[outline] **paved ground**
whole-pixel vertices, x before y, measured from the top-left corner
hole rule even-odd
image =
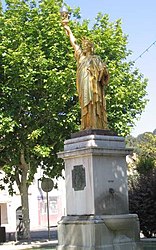
[[[21,241],[15,241],[15,233],[11,233],[11,232],[6,234],[6,239],[7,239],[5,243],[0,243],[0,250],[15,250],[30,249],[36,247],[36,248],[42,246],[42,247],[45,246],[55,247],[57,244],[57,228],[52,228],[50,231],[50,236],[48,240],[48,234],[47,230],[39,230],[31,231],[31,241],[25,241],[19,240]]]
[[[44,246],[47,247],[47,246],[53,248],[51,247],[56,247],[57,243],[57,240],[53,241],[50,241],[46,240],[44,241],[39,241],[23,242],[14,242],[16,241],[11,242],[7,242],[3,244],[0,244],[0,250],[20,250],[29,249],[41,247],[41,246],[44,247]]]
[[[7,233],[7,241],[4,243],[0,243],[0,250],[22,250],[31,249],[39,247],[50,247],[50,249],[52,249],[56,247],[58,243],[57,238],[57,227],[53,227],[55,228],[51,228],[50,233],[50,239],[48,239],[48,233],[46,229],[42,229],[38,230],[38,229],[31,231],[31,241],[27,242],[28,241],[15,241],[15,238],[13,241],[14,233]],[[156,249],[156,238],[152,238],[146,239],[147,238],[142,238],[143,236],[141,235],[142,237],[141,241],[142,243],[146,248],[147,249],[152,250]],[[148,246],[149,244],[149,248]]]

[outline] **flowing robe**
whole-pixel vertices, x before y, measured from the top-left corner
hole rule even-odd
[[[107,85],[109,76],[107,71],[106,66],[102,61],[100,57],[91,54],[87,56],[84,55],[80,48],[75,52],[75,56],[77,61],[77,73],[76,82],[80,105],[81,107],[81,130],[90,129],[108,129],[107,124],[106,106],[104,92],[104,85]]]

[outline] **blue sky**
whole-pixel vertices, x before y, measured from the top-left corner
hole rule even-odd
[[[72,8],[76,7],[80,7],[81,11],[82,18],[89,19],[93,23],[96,16],[98,12],[102,12],[104,14],[108,14],[110,18],[110,21],[114,21],[117,19],[122,19],[122,26],[124,33],[128,35],[128,48],[134,51],[130,59],[134,60],[154,42],[156,41],[156,0],[130,0],[132,1],[124,0],[120,0],[116,1],[110,0],[109,1],[103,0],[66,0],[65,2]],[[153,46],[136,61],[135,66],[149,80],[147,91],[148,94],[147,97],[149,101],[144,112],[142,114],[140,120],[136,122],[136,125],[131,134],[135,136],[144,132],[153,132],[154,129],[156,129],[156,42]]]

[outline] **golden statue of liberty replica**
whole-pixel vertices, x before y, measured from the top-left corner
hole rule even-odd
[[[104,93],[104,87],[108,84],[109,76],[108,71],[105,64],[99,56],[93,54],[94,52],[94,47],[92,42],[84,38],[82,41],[82,48],[78,45],[74,36],[68,24],[68,19],[64,18],[62,21],[65,30],[70,39],[71,44],[74,49],[75,53],[75,57],[77,62],[77,69],[76,82],[77,90],[79,97],[79,101],[81,108],[81,130],[90,129],[108,129],[107,123],[106,106],[105,98]]]
[[[140,233],[138,215],[134,214],[129,214],[127,176],[126,155],[131,154],[133,150],[125,147],[125,141],[122,136],[118,136],[113,131],[108,130],[107,123],[104,88],[108,83],[109,75],[105,65],[100,58],[93,53],[93,44],[86,39],[82,39],[82,50],[77,43],[68,24],[68,11],[64,9],[60,11],[63,18],[62,22],[67,35],[69,36],[71,44],[75,51],[75,57],[77,61],[77,88],[81,110],[81,131],[71,134],[71,138],[64,141],[64,151],[58,153],[58,157],[64,159],[65,165],[66,199],[66,210],[67,216],[63,216],[58,224],[58,245],[57,250],[70,250],[74,249],[85,250],[89,249],[96,250],[119,249],[136,250],[140,250],[140,242],[139,235]]]

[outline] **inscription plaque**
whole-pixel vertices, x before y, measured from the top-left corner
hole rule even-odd
[[[85,169],[83,166],[84,165],[77,165],[73,167],[72,174],[72,187],[74,190],[75,191],[79,191],[84,190],[84,189],[86,185]]]

